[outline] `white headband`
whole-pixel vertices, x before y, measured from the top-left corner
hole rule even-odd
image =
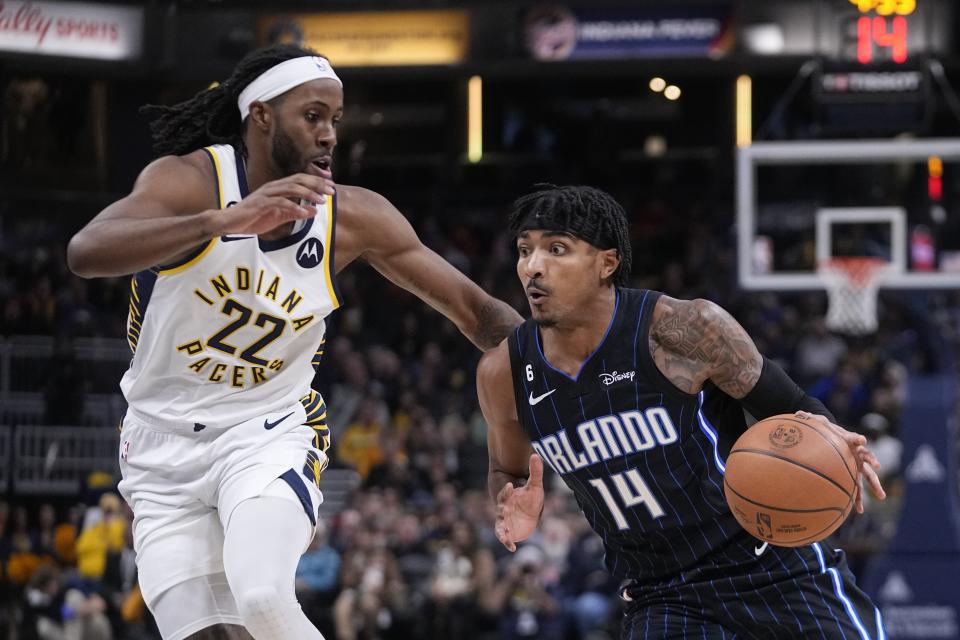
[[[240,94],[238,101],[238,105],[241,115],[241,121],[247,117],[251,103],[255,101],[266,101],[278,96],[300,85],[315,79],[332,79],[342,86],[342,82],[332,68],[328,60],[322,57],[312,56],[305,56],[291,59],[275,65],[254,79]]]

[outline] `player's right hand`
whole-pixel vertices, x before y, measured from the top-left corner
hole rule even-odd
[[[804,411],[798,411],[795,415],[801,419],[814,420],[832,431],[848,445],[859,464],[859,471],[856,485],[855,506],[856,512],[862,514],[864,510],[863,495],[863,483],[865,478],[872,493],[877,499],[882,501],[887,497],[877,473],[881,467],[880,463],[876,456],[867,446],[867,439],[861,434],[851,432],[838,425],[831,422],[824,416],[814,414]]]
[[[543,460],[535,453],[530,456],[529,467],[529,478],[525,485],[515,489],[513,483],[507,483],[497,495],[495,533],[499,541],[511,552],[516,552],[516,542],[527,539],[536,529],[544,504],[543,473]]]
[[[327,197],[335,194],[335,185],[331,179],[302,173],[298,173],[284,178],[266,183],[235,205],[219,213],[223,217],[217,226],[217,235],[232,234],[255,235],[268,232],[280,225],[293,220],[312,218],[317,214],[317,207],[325,203]]]

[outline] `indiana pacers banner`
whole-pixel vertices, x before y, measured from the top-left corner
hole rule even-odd
[[[326,56],[336,67],[357,66],[439,65],[459,63],[466,58],[469,46],[469,17],[467,12],[459,10],[427,10],[383,12],[304,14],[264,17],[258,25],[261,42],[268,44],[283,42],[293,42],[311,47]]]
[[[726,53],[733,41],[732,4],[717,4],[685,6],[624,6],[620,7],[543,5],[535,7],[524,15],[523,31],[526,49],[534,59],[548,61],[587,59],[612,59],[675,56],[702,56],[717,57]]]

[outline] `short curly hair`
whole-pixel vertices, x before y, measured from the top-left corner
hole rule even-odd
[[[516,236],[523,231],[533,229],[545,229],[567,232],[600,249],[616,249],[620,262],[612,277],[614,285],[625,286],[628,282],[631,269],[632,254],[627,217],[623,207],[609,194],[599,189],[587,186],[558,186],[544,183],[535,185],[535,191],[521,197],[513,202],[507,228]]]

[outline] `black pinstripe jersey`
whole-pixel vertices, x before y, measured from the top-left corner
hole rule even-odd
[[[580,508],[605,545],[607,569],[616,577],[654,584],[669,580],[709,580],[750,570],[749,565],[757,562],[760,543],[743,531],[727,507],[722,488],[725,454],[746,425],[740,404],[711,385],[693,396],[680,391],[659,372],[650,353],[648,338],[653,309],[661,293],[645,290],[618,289],[614,316],[601,343],[573,378],[551,366],[544,356],[537,325],[528,319],[508,340],[518,417],[540,457],[572,488]],[[808,547],[802,551],[778,550],[780,566],[789,573],[818,567],[817,552]]]

